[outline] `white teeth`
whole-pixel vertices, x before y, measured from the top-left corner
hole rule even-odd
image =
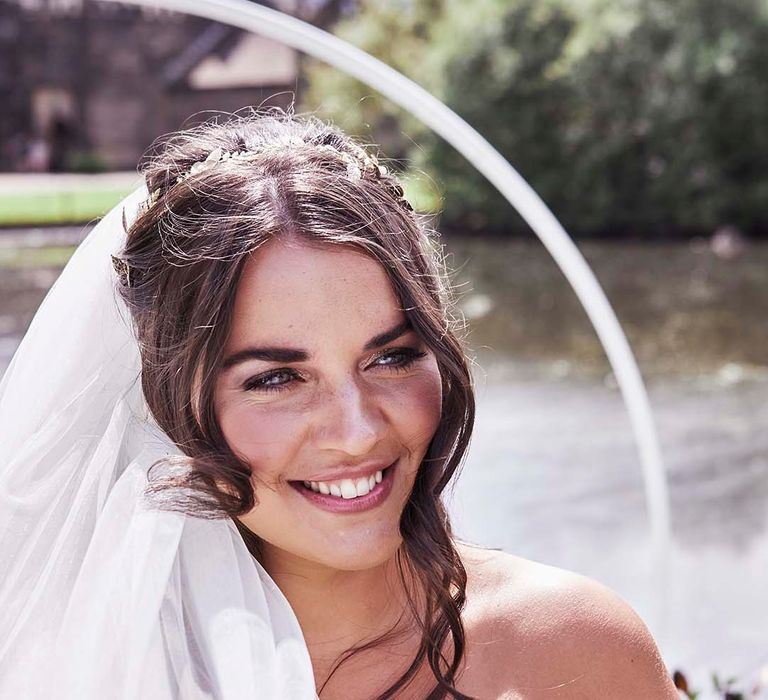
[[[346,499],[350,499],[366,495],[372,491],[383,478],[382,469],[367,477],[361,477],[354,480],[350,479],[343,479],[337,482],[309,481],[304,481],[304,486],[312,491],[326,495],[331,495]]]
[[[344,479],[340,481],[341,494],[342,498],[347,499],[351,499],[356,497],[357,493],[356,488],[354,482],[350,479]]]
[[[368,494],[370,490],[369,482],[367,478],[359,478],[355,484],[357,493],[357,496],[363,496]]]

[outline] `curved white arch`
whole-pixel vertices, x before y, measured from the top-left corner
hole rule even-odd
[[[670,522],[667,480],[647,393],[636,361],[616,316],[596,278],[576,246],[552,213],[524,179],[480,134],[445,105],[415,83],[374,57],[326,32],[295,18],[246,0],[104,0],[111,2],[161,8],[202,17],[270,37],[327,63],[365,83],[420,119],[459,151],[483,174],[516,209],[536,233],[561,269],[576,293],[600,338],[613,369],[627,408],[640,453],[655,563],[663,578],[665,574]]]

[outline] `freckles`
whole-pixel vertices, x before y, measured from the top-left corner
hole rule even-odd
[[[292,453],[293,446],[302,434],[300,423],[292,412],[282,411],[268,405],[259,406],[245,404],[232,407],[221,416],[221,427],[225,438],[232,449],[248,461],[252,467],[281,461]]]
[[[413,376],[407,386],[400,387],[393,395],[393,408],[394,420],[401,429],[401,433],[416,442],[429,441],[432,437],[440,421],[442,406],[442,393],[440,377],[438,372],[426,371]]]

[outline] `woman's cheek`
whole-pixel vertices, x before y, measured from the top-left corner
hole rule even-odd
[[[442,406],[442,388],[440,376],[436,363],[430,363],[424,368],[413,373],[407,382],[398,387],[394,394],[393,421],[398,425],[399,431],[412,449],[426,449],[440,422]]]
[[[228,407],[220,416],[220,424],[226,440],[231,449],[254,468],[278,468],[281,463],[289,462],[295,442],[299,439],[302,431],[297,423],[296,417],[292,412],[281,410],[267,404],[261,405],[242,404]]]

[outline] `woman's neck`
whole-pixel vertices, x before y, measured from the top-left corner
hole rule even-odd
[[[351,571],[333,569],[266,546],[262,554],[262,564],[288,600],[301,626],[308,647],[317,651],[345,649],[378,636],[390,630],[407,607],[404,588],[399,573],[395,556],[373,568]]]
[[[374,697],[402,675],[412,662],[421,639],[421,628],[411,611],[410,596],[421,619],[424,615],[425,602],[406,567],[404,582],[400,575],[397,555],[371,569],[352,571],[335,570],[267,546],[262,549],[260,559],[262,564],[288,600],[300,624],[311,658],[318,690],[324,689],[323,697]],[[432,688],[433,680],[431,673],[420,673],[411,687],[418,697],[420,690]],[[372,648],[355,654],[346,661],[345,652],[381,638]],[[345,661],[336,673],[335,668],[341,659]]]

